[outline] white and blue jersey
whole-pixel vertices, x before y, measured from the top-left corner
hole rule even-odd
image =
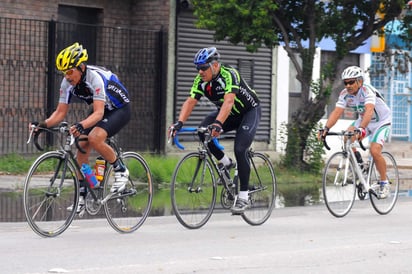
[[[61,83],[60,92],[59,103],[64,103],[69,104],[74,96],[84,101],[89,105],[93,103],[94,100],[99,101],[105,101],[105,109],[109,111],[121,108],[130,103],[128,91],[119,80],[115,74],[105,68],[101,67],[88,65],[86,71],[82,76],[80,83],[75,86],[73,86],[64,78]]]

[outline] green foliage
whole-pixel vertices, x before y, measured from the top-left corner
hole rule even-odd
[[[237,44],[241,42],[245,43],[250,51],[256,51],[263,43],[271,47],[277,44],[278,37],[277,30],[273,28],[272,15],[277,9],[277,4],[273,1],[268,1],[222,0],[209,1],[197,0],[193,0],[194,9],[194,13],[199,19],[196,25],[200,28],[215,29],[215,36],[216,40],[221,40],[228,38],[232,43]]]
[[[37,156],[25,157],[21,155],[15,154],[10,154],[0,157],[0,174],[23,174],[28,171],[31,165]]]
[[[317,137],[318,129],[323,127],[320,123],[318,126],[312,129],[308,136],[303,154],[303,160],[306,164],[306,170],[310,173],[317,174],[319,175],[322,169],[324,164],[323,159],[324,152],[322,143],[318,141]],[[280,162],[281,166],[286,167],[291,170],[299,168],[295,161],[297,159],[293,153],[300,153],[301,145],[300,147],[297,138],[298,134],[296,128],[290,126],[283,122],[280,127],[280,133],[278,138],[283,147],[286,147],[286,144],[289,144],[288,153],[284,150]]]
[[[369,37],[383,28],[388,22],[397,19],[405,5],[404,0],[355,1],[335,0],[328,1],[310,0],[306,1],[286,0],[275,1],[271,0],[217,0],[213,1],[193,0],[194,14],[198,17],[197,26],[215,31],[215,40],[222,40],[226,39],[235,44],[243,43],[249,51],[256,51],[262,45],[269,47],[281,44],[286,51],[297,72],[296,79],[301,83],[301,103],[286,128],[288,132],[286,155],[284,159],[284,164],[290,167],[295,166],[302,170],[307,170],[307,163],[316,170],[320,167],[315,143],[311,138],[312,130],[323,115],[332,90],[333,82],[339,79],[336,75],[343,65],[342,60],[349,52],[364,44]],[[319,83],[312,83],[312,74],[314,57],[318,43],[325,38],[331,38],[336,44],[336,56],[323,68],[322,77]],[[410,33],[410,23],[403,30]],[[377,11],[385,15],[380,18],[376,17]],[[316,99],[312,96],[311,92],[316,93]],[[405,16],[405,22],[412,21]]]
[[[156,188],[168,188],[171,177],[175,167],[180,158],[176,156],[176,157],[158,155],[148,154],[143,155],[151,170],[153,178]]]
[[[263,44],[269,47],[276,45],[283,41],[293,48],[298,48],[301,52],[303,41],[309,41],[309,48],[322,39],[329,37],[335,41],[338,55],[342,57],[359,46],[375,32],[379,30],[389,22],[397,18],[405,6],[404,0],[358,1],[346,1],[342,0],[324,1],[300,1],[282,0],[278,1],[268,0],[217,0],[213,1],[193,0],[194,13],[198,18],[197,26],[215,31],[216,40],[228,39],[235,44],[242,42],[252,50],[256,50]],[[380,21],[374,20],[378,11],[385,15]],[[402,28],[405,33],[411,32],[408,24]],[[410,20],[407,16],[406,21]]]
[[[317,174],[282,168],[283,167],[277,167],[276,170],[277,174],[278,192],[282,198],[282,203],[285,207],[296,206],[301,206],[315,204],[319,202],[321,193],[322,181],[322,177]]]

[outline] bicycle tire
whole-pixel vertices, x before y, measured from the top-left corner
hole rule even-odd
[[[114,194],[104,205],[106,218],[108,222],[114,230],[120,233],[130,233],[135,231],[142,226],[150,213],[153,199],[153,181],[151,172],[147,163],[143,157],[137,153],[133,152],[124,152],[121,157],[122,160],[129,172],[129,180],[124,191]],[[115,180],[113,166],[109,166],[107,171],[105,174],[103,195],[106,197],[111,194],[110,190]]]
[[[23,203],[25,215],[28,223],[33,231],[39,235],[45,237],[54,237],[59,235],[65,231],[70,225],[76,213],[76,210],[68,211],[67,208],[72,205],[75,210],[77,208],[79,195],[78,186],[78,181],[75,164],[68,160],[62,152],[56,151],[52,151],[44,154],[37,158],[31,166],[25,179]]]
[[[249,195],[250,207],[242,214],[242,218],[250,225],[260,225],[267,221],[269,218],[275,205],[275,202],[277,190],[276,178],[273,166],[269,158],[261,153],[249,151],[249,155],[251,166],[251,171],[249,179]]]
[[[176,166],[172,176],[171,187],[171,199],[173,211],[176,217],[181,224],[187,228],[192,229],[198,229],[207,223],[213,212],[216,203],[217,189],[214,173],[210,161],[198,152],[191,152],[183,157]]]
[[[352,161],[348,159],[349,155],[346,153],[340,152],[336,152],[328,159],[323,172],[322,184],[324,203],[331,214],[336,217],[343,217],[347,215],[353,206],[357,189],[356,184],[356,176]]]
[[[394,207],[397,201],[398,196],[399,192],[399,173],[398,168],[396,162],[394,158],[390,153],[386,152],[382,152],[382,155],[386,162],[387,174],[388,179],[390,183],[390,191],[388,196],[384,199],[380,199],[372,194],[368,195],[370,196],[371,203],[376,212],[382,215],[388,214]],[[375,163],[376,162],[372,161],[371,166],[371,176],[370,185],[373,186],[379,183],[380,179],[379,173],[377,172]]]

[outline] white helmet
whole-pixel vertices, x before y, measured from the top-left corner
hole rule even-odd
[[[363,72],[361,68],[356,66],[351,66],[349,67],[348,67],[343,71],[341,76],[342,80],[349,79],[358,78],[362,77],[363,80]]]

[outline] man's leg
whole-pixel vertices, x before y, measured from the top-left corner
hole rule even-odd
[[[377,169],[380,175],[380,179],[381,181],[385,181],[387,180],[386,171],[386,164],[385,160],[382,156],[382,145],[377,143],[371,143],[370,147],[370,151],[371,155],[373,158]]]

